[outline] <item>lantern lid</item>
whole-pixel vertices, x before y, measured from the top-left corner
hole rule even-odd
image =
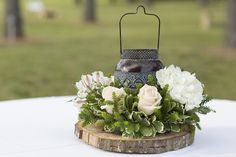
[[[121,59],[154,59],[154,60],[158,59],[158,53],[157,49],[123,49],[121,55]]]

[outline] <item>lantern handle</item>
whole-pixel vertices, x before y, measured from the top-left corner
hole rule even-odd
[[[141,8],[143,9],[143,13],[146,15],[148,15],[156,17],[157,21],[158,21],[158,25],[157,32],[158,33],[157,36],[158,37],[157,42],[157,51],[159,50],[160,34],[160,26],[161,22],[159,16],[155,14],[149,13],[147,13],[145,7],[143,5],[139,5],[136,9],[136,12],[130,13],[126,13],[122,15],[119,21],[119,28],[120,44],[120,54],[122,54],[122,20],[125,16],[129,15],[133,15],[138,13],[139,9]]]

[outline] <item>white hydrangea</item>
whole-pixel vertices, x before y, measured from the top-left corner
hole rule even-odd
[[[162,89],[167,83],[169,86],[168,92],[173,99],[183,104],[185,104],[185,108],[187,111],[199,106],[199,105],[203,99],[203,86],[199,80],[195,77],[195,74],[190,74],[192,73],[185,71],[181,71],[180,67],[175,67],[174,65],[170,65],[170,66],[160,70],[156,72],[156,75],[158,82]]]
[[[95,89],[101,86],[107,86],[114,82],[114,77],[105,77],[103,72],[99,71],[95,71],[97,72],[93,72],[90,76],[90,74],[81,76],[81,80],[78,82],[76,82],[76,85],[75,85],[78,91],[77,94],[77,98],[73,101],[75,106],[79,108],[82,107],[80,106],[86,102],[86,97],[87,95],[90,91]]]

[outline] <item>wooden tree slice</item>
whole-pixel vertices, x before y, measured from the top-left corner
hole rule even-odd
[[[170,133],[156,136],[156,137],[134,138],[128,137],[124,137],[117,135],[109,133],[104,132],[101,128],[96,127],[92,125],[88,125],[88,126],[82,128],[81,126],[81,122],[78,122],[75,126],[75,135],[80,139],[81,139],[88,144],[97,148],[107,151],[117,152],[124,153],[138,153],[142,154],[147,153],[149,154],[154,153],[161,153],[180,149],[188,146],[192,144],[194,140],[194,132],[188,132]]]

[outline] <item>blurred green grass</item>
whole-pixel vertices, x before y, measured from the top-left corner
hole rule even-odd
[[[71,1],[45,0],[46,6],[56,12],[57,18],[50,20],[41,18],[34,14],[30,14],[25,11],[25,4],[26,0],[22,2],[26,40],[13,44],[7,43],[2,39],[0,39],[0,100],[30,97],[36,97],[58,95],[74,95],[76,92],[73,83],[80,79],[80,75],[92,72],[98,70],[102,70],[107,74],[113,73],[115,66],[119,59],[119,49],[118,22],[120,17],[123,13],[135,10],[136,5],[128,4],[120,1],[115,4],[111,4],[107,1],[99,1],[97,5],[97,14],[98,18],[96,24],[84,24],[82,18],[83,5],[77,6]],[[195,1],[161,1],[148,8],[148,12],[155,12],[160,16],[162,21],[161,30],[160,57],[165,65],[174,64],[178,65],[189,71],[196,73],[198,78],[205,84],[207,92],[215,98],[236,99],[236,69],[236,53],[227,53],[223,46],[224,38],[225,8],[224,2],[217,2],[211,8],[213,15],[213,27],[208,31],[202,31],[199,26],[199,18],[200,10]],[[153,32],[155,27],[150,25],[150,20],[145,20],[142,15],[140,22],[138,19],[127,21],[124,30],[125,46],[133,48],[138,47],[148,48],[156,46],[154,42],[156,38]],[[0,14],[0,30],[3,30],[2,26],[3,14]],[[3,8],[3,1],[0,1],[0,8]]]

